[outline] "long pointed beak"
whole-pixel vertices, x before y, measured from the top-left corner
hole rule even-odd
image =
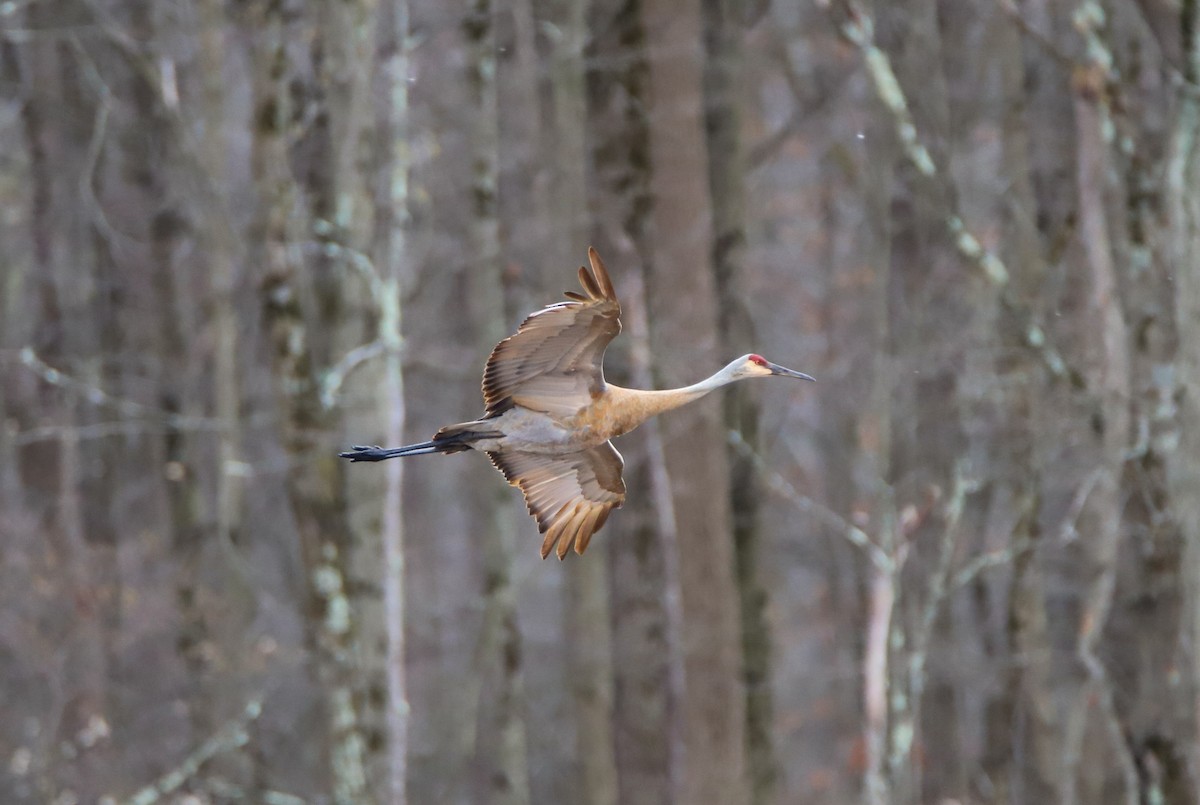
[[[768,367],[774,375],[784,376],[808,381],[815,382],[815,378],[807,374],[792,370],[776,364],[768,363]]]

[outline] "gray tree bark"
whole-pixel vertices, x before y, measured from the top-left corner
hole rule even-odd
[[[516,534],[511,490],[491,481],[480,518],[483,528],[483,618],[480,651],[481,665],[475,753],[485,771],[481,776],[481,795],[488,801],[519,805],[530,801],[524,710],[522,639],[518,625],[512,571]],[[494,22],[494,11],[490,0],[474,0],[462,24],[468,44],[468,85],[473,108],[471,196],[472,208],[470,226],[472,253],[469,281],[472,298],[480,300],[476,332],[479,349],[485,354],[509,332],[497,205],[499,143]],[[478,466],[475,474],[492,471],[490,467]]]
[[[408,140],[413,135],[409,122],[408,57],[409,17],[407,0],[397,0],[379,5],[376,45],[376,148],[374,198],[375,219],[372,250],[375,277],[379,279],[377,303],[381,312],[377,340],[383,351],[383,374],[378,403],[388,445],[405,442],[406,406],[404,384],[401,280],[410,259],[408,244],[410,162]],[[403,514],[404,461],[387,463],[381,529],[384,562],[383,571],[387,702],[388,762],[386,801],[400,805],[407,802],[410,703],[408,697],[406,635],[405,536]]]
[[[324,85],[302,85],[291,61],[288,8],[273,6],[263,22],[277,33],[273,47],[258,52],[252,163],[261,212],[254,226],[261,252],[258,256],[260,297],[271,350],[272,367],[284,413],[282,442],[294,458],[288,470],[287,491],[300,539],[308,585],[306,592],[317,615],[307,621],[309,647],[315,654],[315,676],[325,693],[325,725],[332,798],[341,805],[369,801],[366,747],[357,697],[360,653],[357,617],[361,610],[351,605],[350,566],[353,550],[344,497],[340,494],[342,466],[334,443],[320,435],[329,432],[334,420],[321,395],[323,377],[339,350],[337,344],[351,341],[342,325],[343,292],[333,271],[311,272],[293,247],[308,234],[292,214],[299,190],[307,191],[316,226],[335,246],[317,261],[327,268],[337,259],[346,259],[337,241],[353,237],[353,231],[336,225],[354,220],[355,194],[336,189],[352,177],[343,175],[336,180],[321,172],[308,175],[303,186],[292,177],[289,161],[292,147],[316,147],[332,162],[359,138],[364,119],[352,120],[337,149],[330,149],[330,132],[321,124],[303,131],[303,140],[294,139],[300,109],[291,101],[297,85],[312,93],[331,92],[351,76],[349,65],[330,55]],[[365,31],[352,24],[357,42]],[[358,9],[345,9],[348,19]]]
[[[705,127],[707,136],[708,184],[712,207],[712,239],[711,260],[718,303],[717,322],[718,339],[728,357],[755,350],[755,332],[742,287],[745,270],[745,165],[741,140],[743,84],[743,20],[747,10],[742,0],[704,0],[702,6],[705,45],[704,80]],[[746,754],[753,803],[771,802],[777,770],[773,749],[773,709],[771,667],[771,636],[766,617],[768,598],[759,567],[762,544],[758,510],[763,488],[750,456],[730,446],[727,452],[730,482],[729,499],[740,611],[742,674],[746,692]],[[759,410],[750,388],[740,384],[724,391],[724,426],[740,434],[743,441],[757,451]]]
[[[598,805],[616,805],[618,792],[613,725],[613,652],[608,562],[612,534],[603,534],[582,561],[571,561],[563,594],[566,598],[569,675],[574,706],[576,738],[575,753],[579,768],[578,801]],[[588,208],[589,195],[587,137],[588,116],[585,55],[589,4],[585,2],[559,2],[546,9],[549,19],[560,31],[549,56],[555,172],[550,194],[554,223],[553,268],[563,270],[579,261],[593,231]]]
[[[614,755],[618,802],[649,805],[670,800],[673,742],[669,723],[671,715],[673,648],[666,615],[663,546],[657,534],[659,520],[653,495],[631,495],[593,547],[609,550],[611,583]],[[590,204],[597,248],[610,266],[625,266],[624,281],[617,275],[623,300],[629,349],[647,351],[645,328],[635,326],[636,316],[645,317],[642,281],[631,294],[628,277],[640,275],[651,251],[648,92],[645,32],[642,25],[639,0],[629,4],[608,0],[591,3],[588,28],[594,33],[589,53],[587,124],[593,177]],[[655,440],[653,422],[646,424],[645,437],[621,442],[627,489],[652,489],[648,445]],[[606,376],[615,382],[638,383],[637,365],[649,367],[645,358],[629,361],[616,343],[607,358]]]
[[[1176,517],[1184,536],[1183,569],[1186,607],[1184,641],[1191,643],[1190,671],[1192,692],[1200,688],[1200,611],[1200,523],[1200,437],[1200,275],[1189,269],[1200,250],[1200,196],[1196,191],[1200,177],[1200,100],[1190,93],[1181,100],[1177,121],[1171,133],[1167,164],[1168,236],[1167,259],[1176,272],[1174,317],[1178,343],[1175,365],[1176,434],[1178,441],[1168,453],[1167,477]],[[1200,17],[1194,5],[1183,8],[1180,18],[1185,75],[1194,83],[1200,76]],[[1191,713],[1195,731],[1187,754],[1192,770],[1200,766],[1200,703]],[[1193,792],[1198,788],[1194,770],[1189,775]],[[1173,787],[1186,794],[1186,787],[1175,782]]]
[[[679,542],[663,546],[668,559],[678,562],[683,688],[678,703],[679,738],[683,741],[682,763],[674,796],[685,803],[712,800],[734,805],[748,801],[745,756],[745,699],[733,546],[729,538],[728,477],[719,399],[709,398],[679,411],[660,423]],[[713,341],[718,307],[711,265],[711,212],[702,102],[702,16],[698,3],[651,2],[643,6],[644,23],[648,33],[649,97],[656,111],[649,128],[650,186],[654,201],[650,214],[655,240],[647,278],[648,316],[657,380],[667,386],[683,385],[716,369],[722,360]]]

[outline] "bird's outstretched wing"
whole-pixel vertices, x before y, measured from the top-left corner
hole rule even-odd
[[[587,450],[563,455],[552,455],[521,452],[489,452],[489,457],[510,483],[523,491],[529,512],[538,522],[539,532],[546,534],[540,551],[543,559],[557,546],[556,554],[561,560],[572,546],[579,555],[584,552],[591,538],[603,525],[612,509],[620,507],[625,499],[625,486],[622,478],[623,460],[610,441]]]
[[[482,385],[487,415],[499,414],[515,405],[558,416],[570,416],[591,403],[604,389],[602,365],[604,350],[621,329],[620,318],[621,308],[604,264],[594,249],[588,248],[591,271],[581,266],[579,277],[584,293],[566,292],[569,301],[548,306],[530,315],[513,335],[501,341],[493,350],[486,365]]]

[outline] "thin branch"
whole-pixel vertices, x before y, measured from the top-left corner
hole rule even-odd
[[[345,354],[321,377],[319,395],[322,406],[327,410],[332,409],[348,375],[363,364],[387,352],[387,344],[380,338],[358,346]]]
[[[968,478],[961,463],[955,467],[951,494],[941,509],[943,524],[935,569],[930,580],[926,601],[919,620],[909,640],[913,646],[908,657],[908,695],[891,697],[897,704],[893,713],[889,766],[893,780],[898,779],[902,766],[909,761],[920,724],[920,710],[925,687],[925,677],[929,651],[937,617],[952,589],[951,578],[955,550],[958,543],[959,527],[967,495],[979,490],[979,482]]]
[[[849,541],[854,546],[864,551],[875,566],[883,572],[891,572],[895,561],[865,532],[828,507],[801,493],[779,473],[768,465],[766,461],[747,443],[739,432],[731,429],[727,433],[727,439],[730,445],[749,460],[772,489],[795,505],[797,509],[816,518]]]
[[[853,0],[846,0],[849,16],[842,28],[843,35],[860,50],[870,77],[875,87],[877,96],[892,115],[896,134],[909,161],[918,172],[927,177],[934,178],[937,174],[937,169],[931,154],[921,140],[911,115],[906,97],[891,66],[888,56],[874,42],[874,19]]]
[[[1102,467],[1093,471],[1078,488],[1058,530],[1059,539],[1065,542],[1070,542],[1079,537],[1076,526],[1088,499],[1092,491],[1107,470]]]
[[[322,240],[311,244],[321,251],[325,257],[342,261],[359,273],[367,284],[373,298],[377,300],[382,299],[386,291],[383,278],[371,257],[362,251],[333,240]],[[313,224],[314,233],[322,237],[330,237],[337,231],[334,223],[318,219]]]
[[[400,307],[402,303],[398,280],[394,278],[385,279],[369,254],[331,239],[308,244],[319,249],[324,256],[344,263],[354,269],[364,281],[383,318],[379,336],[373,341],[356,347],[345,354],[321,379],[319,396],[322,406],[331,410],[348,375],[362,364],[381,356],[398,353],[404,346],[398,325],[392,322],[393,316],[398,321]],[[321,236],[331,236],[336,230],[331,222],[319,220],[314,223],[314,232]]]
[[[87,425],[47,425],[25,430],[19,430],[11,434],[12,445],[19,446],[60,439],[69,432],[72,437],[79,441],[117,436],[130,437],[150,433],[158,433],[168,431],[216,432],[221,430],[221,424],[215,420],[183,417],[175,417],[161,420],[121,420],[92,423]]]
[[[110,394],[95,384],[81,380],[50,365],[40,358],[32,347],[25,346],[18,351],[18,360],[46,383],[75,393],[92,405],[108,407],[123,415],[134,417],[151,416],[157,421],[169,426],[195,430],[218,430],[224,425],[218,419],[178,415],[160,408]],[[41,434],[45,427],[25,432],[25,434]],[[30,435],[25,437],[32,442],[41,436]],[[61,430],[61,426],[47,426]]]
[[[1183,94],[1194,100],[1200,96],[1200,85],[1188,77],[1189,69],[1179,64],[1172,58],[1164,44],[1159,29],[1151,23],[1147,16],[1147,10],[1144,3],[1138,2],[1129,5],[1143,24],[1151,39],[1158,46],[1158,55],[1162,58],[1163,64],[1160,68],[1166,76],[1170,84],[1177,88]],[[1191,45],[1185,42],[1185,51],[1191,53]],[[1193,76],[1197,74],[1192,68]],[[1191,58],[1195,58],[1194,53]]]
[[[24,44],[37,41],[44,41],[67,40],[80,36],[97,34],[103,31],[98,25],[82,24],[55,27],[51,28],[0,28],[0,36],[14,44]]]
[[[937,615],[952,588],[951,579],[954,553],[957,545],[958,529],[965,504],[966,496],[978,490],[980,485],[976,480],[966,478],[961,467],[956,467],[953,490],[943,509],[943,527],[936,568],[931,582],[927,601],[923,610],[915,639],[915,648],[909,664],[915,681],[913,685],[917,696],[921,694],[927,652]]]
[[[1067,788],[1063,798],[1066,803],[1077,802],[1077,782],[1086,725],[1094,704],[1098,704],[1101,717],[1112,744],[1124,785],[1126,805],[1138,805],[1140,788],[1138,771],[1113,701],[1112,685],[1104,665],[1096,653],[1095,647],[1107,618],[1115,585],[1115,567],[1111,564],[1105,568],[1098,586],[1103,590],[1103,599],[1096,601],[1084,612],[1077,649],[1077,657],[1088,673],[1088,679],[1079,693],[1068,717],[1063,758]]]
[[[793,110],[788,119],[775,130],[747,149],[745,161],[746,172],[752,172],[773,157],[785,143],[799,132],[805,122],[821,118],[822,113],[832,100],[841,96],[840,87],[820,92],[813,98],[805,89],[805,83],[789,56],[788,43],[776,36],[768,50],[778,62],[792,98]]]
[[[134,38],[115,21],[99,0],[83,0],[84,5],[96,21],[94,25],[80,26],[77,33],[99,32],[124,56],[129,66],[148,86],[156,89],[155,99],[180,147],[181,162],[189,167],[188,178],[194,183],[215,214],[211,215],[212,226],[227,243],[232,244],[240,251],[243,244],[234,223],[235,218],[228,205],[228,195],[219,184],[217,177],[209,169],[200,146],[196,140],[192,123],[184,117],[178,104],[171,102],[164,90],[157,60],[147,53],[146,44]]]
[[[1034,547],[1034,541],[1027,539],[1020,539],[1003,548],[978,555],[962,567],[951,579],[949,585],[949,590],[953,591],[964,587],[972,583],[977,576],[988,569],[1013,562],[1019,555]]]
[[[172,770],[161,776],[153,783],[141,789],[126,801],[127,805],[152,805],[165,796],[172,794],[193,778],[204,764],[219,754],[235,751],[246,745],[249,740],[248,729],[262,714],[262,696],[252,697],[239,715],[228,722],[212,736],[199,746]]]
[[[892,68],[889,56],[875,44],[873,19],[856,0],[843,0],[849,16],[841,29],[844,36],[859,49],[877,96],[891,115],[898,140],[908,161],[920,175],[931,181],[940,179],[940,173],[913,120],[906,96]],[[1045,331],[1032,311],[1012,293],[1009,271],[1002,259],[984,245],[967,226],[951,202],[946,202],[948,207],[943,217],[947,233],[959,253],[980,271],[984,278],[999,291],[1001,304],[1020,319],[1023,344],[1036,352],[1053,376],[1069,381],[1073,387],[1084,388],[1086,384],[1081,373],[1066,363],[1059,352],[1048,341]]]
[[[864,733],[867,761],[864,783],[866,801],[871,805],[885,805],[890,801],[889,778],[884,772],[884,751],[888,730],[888,709],[889,665],[888,638],[892,630],[898,573],[874,567],[871,579],[863,663],[863,697],[865,713]]]
[[[1028,538],[1021,538],[1002,548],[977,555],[958,570],[949,581],[948,591],[957,590],[973,582],[975,578],[985,570],[1012,562],[1021,554],[1035,547],[1036,542]],[[1072,499],[1072,503],[1059,526],[1058,531],[1061,539],[1073,539],[1077,534],[1075,526],[1087,498],[1098,479],[1098,475],[1095,471],[1080,485]]]
[[[313,222],[313,233],[324,239],[289,242],[288,246],[301,249],[307,254],[316,253],[328,258],[344,261],[361,276],[371,290],[372,298],[378,298],[378,294],[383,292],[382,275],[377,267],[377,261],[365,252],[332,239],[336,231],[335,224],[319,219]],[[404,292],[402,301],[419,298],[436,272],[417,272],[403,277]],[[407,257],[396,269],[402,272],[405,266],[418,264],[420,259],[414,247],[406,244]],[[442,265],[444,269],[451,273],[472,268],[465,260]]]
[[[85,160],[78,183],[80,196],[91,213],[92,222],[114,248],[118,244],[138,244],[137,239],[116,229],[109,220],[95,191],[95,177],[107,135],[108,122],[114,103],[114,94],[103,78],[97,65],[77,37],[71,37],[70,42],[82,68],[82,73],[96,88],[98,97],[92,133],[85,154]]]
[[[1116,756],[1125,790],[1125,805],[1138,805],[1141,788],[1137,765],[1126,738],[1126,732],[1114,705],[1112,685],[1102,661],[1097,657],[1092,647],[1088,646],[1081,654],[1081,659],[1088,671],[1093,695],[1080,696],[1081,712],[1085,713],[1088,708],[1083,702],[1090,703],[1094,701],[1099,704],[1100,714]]]
[[[892,688],[892,653],[903,651],[905,639],[903,625],[895,616],[895,602],[911,544],[902,534],[903,528],[896,513],[893,489],[886,487],[881,490],[880,537],[891,565],[887,570],[877,567],[872,568],[867,620],[863,653],[863,667],[864,739],[866,759],[864,778],[865,799],[871,805],[885,805],[894,799],[896,776],[888,773],[888,763],[885,756],[891,713],[898,707],[894,700],[901,691]]]
[[[1013,0],[996,0],[996,4],[1008,19],[1027,37],[1041,48],[1054,61],[1070,73],[1078,66],[1076,62],[1045,34],[1033,26],[1022,14]]]
[[[150,413],[157,414],[164,414],[168,412],[130,400],[111,395],[95,385],[78,379],[49,365],[39,357],[33,348],[26,346],[18,351],[19,362],[34,372],[46,383],[75,392],[92,405],[111,407],[124,414],[135,415]]]
[[[265,805],[307,805],[307,800],[296,795],[281,791],[269,789],[257,789],[252,793],[221,776],[214,774],[210,774],[196,781],[194,787],[206,792],[214,802],[242,802],[251,801]]]

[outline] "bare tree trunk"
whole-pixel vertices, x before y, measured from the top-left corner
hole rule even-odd
[[[854,474],[858,505],[868,511],[872,528],[884,556],[893,564],[889,567],[871,566],[867,590],[867,619],[863,661],[863,693],[865,760],[864,790],[866,802],[876,805],[892,801],[892,781],[887,769],[889,703],[886,695],[893,672],[888,643],[893,626],[898,571],[895,567],[898,546],[895,541],[895,503],[891,495],[892,418],[890,408],[890,390],[892,386],[892,343],[888,304],[891,279],[891,247],[892,227],[888,202],[892,192],[892,165],[886,160],[876,158],[865,173],[866,195],[872,200],[867,217],[872,249],[868,258],[874,267],[866,312],[868,381],[865,400],[856,427]]]
[[[120,346],[122,335],[114,304],[123,285],[112,268],[110,248],[87,207],[74,201],[81,181],[94,188],[108,112],[107,103],[80,68],[80,53],[45,40],[31,48],[20,106],[33,189],[28,215],[34,243],[30,277],[40,307],[25,364],[40,361],[54,373],[40,372],[35,411],[37,420],[63,423],[52,443],[18,452],[20,475],[34,492],[38,552],[47,551],[49,575],[42,582],[68,605],[69,618],[54,639],[54,666],[46,671],[54,694],[36,721],[37,791],[47,799],[62,797],[98,799],[117,782],[116,756],[110,735],[119,715],[120,667],[113,661],[122,608],[122,592],[117,551],[123,534],[111,517],[117,472],[112,472],[122,436],[84,439],[84,427],[105,419],[102,388],[120,380],[115,362],[106,361],[106,350]],[[36,5],[22,15],[31,28],[48,28],[65,22],[53,9]],[[70,125],[57,120],[57,108],[76,110]],[[62,371],[74,382],[55,384]]]
[[[567,587],[563,592],[567,600],[570,677],[575,710],[576,752],[579,768],[579,801],[596,805],[616,805],[618,792],[613,729],[613,656],[607,551],[602,547],[587,555],[587,561],[570,562]],[[548,9],[559,32],[550,56],[555,178],[552,193],[556,239],[552,252],[556,266],[569,266],[582,255],[591,230],[588,205],[587,98],[585,55],[588,2],[558,2]]]
[[[729,487],[719,400],[711,398],[680,411],[661,424],[679,542],[663,546],[678,561],[682,625],[683,695],[677,704],[684,762],[674,796],[685,802],[717,801],[734,805],[748,801],[745,760],[745,705],[737,593],[727,491]],[[650,126],[651,189],[655,202],[650,215],[656,242],[647,282],[651,342],[661,383],[682,385],[720,365],[714,337],[718,310],[710,261],[712,212],[705,177],[708,163],[704,135],[702,75],[702,18],[699,4],[652,0],[643,7],[645,29],[654,35],[647,43],[651,101],[656,111]]]
[[[1063,764],[1063,803],[1092,802],[1102,793],[1094,775],[1082,772],[1092,764],[1082,764],[1088,721],[1098,716],[1125,779],[1125,802],[1137,802],[1136,778],[1112,702],[1113,692],[1104,667],[1095,650],[1107,624],[1115,592],[1117,552],[1122,531],[1124,505],[1121,480],[1127,451],[1130,447],[1130,369],[1126,330],[1108,221],[1111,189],[1109,178],[1114,159],[1110,149],[1110,114],[1103,88],[1104,77],[1098,65],[1075,75],[1075,118],[1078,144],[1076,172],[1080,227],[1085,256],[1088,293],[1086,309],[1094,340],[1085,367],[1089,389],[1096,395],[1096,408],[1092,414],[1092,429],[1096,439],[1095,471],[1084,480],[1079,494],[1085,497],[1078,519],[1079,547],[1084,594],[1076,651],[1083,674],[1067,717]]]
[[[970,304],[989,298],[965,272],[945,273],[947,266],[962,263],[949,240],[942,237],[943,221],[958,210],[948,78],[944,66],[953,50],[942,38],[941,20],[949,15],[930,0],[880,7],[879,25],[893,30],[886,40],[893,50],[897,78],[908,91],[909,112],[936,169],[909,199],[893,197],[891,209],[892,294],[888,312],[895,322],[890,345],[892,379],[919,366],[912,380],[888,394],[891,419],[890,464],[886,478],[891,500],[885,503],[880,538],[893,561],[894,615],[888,639],[891,665],[888,686],[888,771],[891,797],[897,802],[916,802],[933,793],[925,788],[925,769],[917,753],[925,742],[922,714],[926,706],[929,652],[945,593],[945,583],[953,559],[964,494],[960,466],[965,463],[961,418],[972,409],[961,364],[975,365],[966,345],[951,355],[941,348],[948,318],[959,323],[955,333],[968,339],[986,316]],[[947,778],[953,775],[953,759],[948,757],[936,769]],[[953,714],[948,714],[944,734],[953,734]]]
[[[483,546],[484,591],[480,679],[484,681],[475,720],[489,719],[490,724],[476,724],[476,757],[482,759],[485,800],[516,805],[530,802],[525,726],[521,636],[517,623],[515,594],[512,578],[512,558],[516,537],[510,490],[494,483],[485,495]],[[477,332],[479,348],[486,353],[508,332],[497,202],[499,142],[493,9],[490,0],[474,0],[462,25],[468,44],[468,80],[474,116],[472,152],[470,285],[472,298],[486,300]],[[490,472],[490,468],[479,466],[477,472]],[[486,749],[494,745],[494,755]]]
[[[380,278],[380,329],[378,338],[383,348],[384,376],[379,402],[388,445],[404,443],[406,414],[402,354],[402,273],[408,260],[409,148],[408,38],[409,34],[408,0],[397,0],[380,4],[377,35],[376,114],[377,153],[374,197],[375,223],[372,252],[376,275]],[[402,489],[404,461],[387,462],[381,533],[384,555],[384,613],[386,638],[387,722],[389,743],[387,801],[400,805],[407,803],[407,772],[409,705],[407,690],[405,628],[405,563]]]
[[[546,303],[582,257],[589,235],[586,204],[581,219],[575,220],[571,197],[586,198],[587,185],[566,186],[574,172],[586,172],[586,154],[566,162],[564,154],[583,142],[585,97],[581,86],[579,97],[560,107],[558,93],[573,84],[571,18],[585,14],[586,3],[547,3],[530,0],[494,0],[498,134],[498,210],[505,303],[502,338],[527,313]],[[588,578],[606,585],[604,550],[588,556],[596,561],[564,563],[561,568],[537,567],[530,521],[516,514],[512,558],[514,597],[521,635],[523,701],[530,798],[534,803],[587,801],[580,788],[595,760],[592,751],[581,748],[586,727],[570,716],[576,711],[577,689],[588,685],[593,674],[610,683],[610,643],[596,636],[581,638],[575,618],[576,607],[587,608],[609,629],[607,610],[590,609],[596,593],[588,589]],[[520,511],[519,495],[503,487],[498,491],[509,511]],[[575,665],[577,648],[589,654],[586,666]],[[498,481],[494,472],[483,466],[489,488]],[[575,132],[570,131],[573,104],[579,104]],[[481,360],[493,345],[481,344],[476,360]],[[577,69],[583,70],[582,54],[576,53]]]
[[[135,131],[113,139],[122,145],[124,164],[139,167],[126,172],[147,210],[151,289],[156,320],[147,328],[157,363],[155,403],[166,421],[161,445],[150,448],[150,466],[162,465],[161,480],[167,511],[167,532],[177,569],[174,596],[179,619],[178,651],[190,678],[185,699],[192,739],[198,742],[214,733],[224,702],[213,671],[214,658],[237,653],[238,647],[220,640],[203,602],[212,595],[203,574],[213,557],[230,572],[220,574],[228,582],[221,590],[236,618],[253,618],[256,601],[242,574],[232,543],[242,513],[234,490],[239,468],[236,452],[240,397],[235,348],[239,324],[233,302],[236,291],[231,237],[226,212],[212,188],[226,180],[225,161],[228,134],[221,77],[224,46],[219,8],[203,7],[197,43],[206,72],[199,103],[186,111],[208,122],[187,178],[198,189],[198,216],[168,191],[173,166],[182,159],[183,146],[168,116],[181,110],[168,110],[162,95],[153,91],[142,68],[151,60],[171,58],[162,47],[176,33],[153,6],[131,8],[131,24],[139,40],[146,42],[145,63],[126,53],[124,94],[131,96],[141,120]],[[193,304],[180,258],[193,234],[213,261],[211,293],[201,304]],[[218,430],[214,474],[205,439],[198,439],[184,423],[199,420],[211,411],[230,427]],[[191,339],[191,328],[199,321],[213,335],[211,355],[205,339]],[[213,377],[214,396],[197,393],[201,378]]]
[[[1038,551],[1042,483],[1035,448],[1043,414],[1036,382],[1039,367],[1028,353],[1018,352],[988,362],[987,366],[1003,378],[1006,393],[997,406],[1001,432],[992,449],[994,467],[990,488],[991,519],[1011,513],[1013,526],[1008,542],[1013,555],[1004,631],[993,644],[992,661],[1007,666],[1000,676],[1003,682],[994,698],[987,703],[984,716],[985,742],[982,761],[997,789],[998,801],[1040,801],[1053,795],[1046,762],[1057,750],[1052,735],[1048,694],[1050,652],[1044,607],[1044,582]],[[1038,202],[1032,182],[1026,70],[1019,35],[1011,25],[997,32],[996,49],[1002,85],[1004,170],[1011,182],[1010,196],[1015,210],[1010,228],[1008,263],[1013,267],[1014,292],[1025,298],[1034,298],[1047,273],[1037,226]],[[1021,323],[1004,310],[997,315],[995,343],[1019,343]],[[1011,661],[1020,656],[1025,663]]]
[[[235,486],[239,472],[239,392],[236,367],[238,329],[233,303],[236,288],[235,265],[235,235],[223,209],[211,211],[209,224],[205,229],[204,243],[212,268],[215,415],[219,421],[216,481],[216,538],[230,563],[235,563],[232,532],[239,515]],[[206,121],[200,156],[208,178],[223,186],[228,147],[226,131],[224,64],[227,55],[224,40],[223,5],[215,0],[203,0],[200,11],[202,26],[199,45],[204,78],[203,95],[203,114]]]
[[[264,23],[273,32],[272,47],[261,49],[255,85],[255,131],[252,162],[262,210],[256,225],[262,245],[260,291],[284,420],[282,441],[290,457],[287,488],[298,529],[309,583],[308,593],[315,616],[307,620],[309,646],[314,656],[315,676],[325,691],[326,736],[334,801],[342,805],[367,801],[366,747],[355,697],[358,652],[356,612],[349,600],[348,572],[351,546],[344,499],[340,493],[342,468],[333,441],[323,437],[333,424],[321,394],[321,380],[329,350],[323,349],[338,333],[340,291],[330,278],[317,285],[291,246],[303,238],[292,217],[297,189],[289,168],[289,148],[298,110],[291,101],[296,86],[289,53],[290,9],[269,5]],[[348,201],[319,175],[311,177],[316,215],[332,217]],[[328,132],[317,129],[306,133],[319,144]],[[305,313],[314,308],[319,311],[319,321],[311,324]],[[334,231],[334,239],[347,233]],[[352,207],[339,214],[350,216]]]
[[[667,588],[660,520],[667,510],[651,495],[631,496],[610,528],[623,522],[609,550],[611,578],[613,705],[612,726],[618,802],[641,805],[671,801],[672,759],[679,747],[671,732],[673,699],[677,701],[678,631],[668,625]],[[598,0],[591,4],[589,29],[595,33],[588,55],[588,129],[595,185],[590,201],[597,247],[610,265],[626,265],[625,277],[639,277],[651,253],[648,94],[646,40],[640,13],[641,1]],[[626,458],[626,485],[631,489],[652,489],[650,447],[657,438],[650,422],[643,438],[619,445]],[[630,350],[647,352],[645,327],[640,330],[635,317],[645,317],[643,283],[639,278],[633,293],[623,286]],[[635,357],[630,366],[611,359],[608,374],[619,382],[621,368],[638,383],[639,370],[649,375],[648,358]]]
[[[370,171],[372,146],[393,149],[396,145],[379,137],[380,110],[376,109],[371,94],[378,62],[381,19],[378,0],[313,5],[312,82],[306,88],[312,97],[301,94],[295,129],[301,136],[297,150],[312,149],[312,160],[301,180],[313,218],[312,229],[326,246],[313,257],[307,277],[310,347],[320,387],[319,403],[331,414],[338,402],[328,389],[361,346],[362,330],[348,313],[351,305],[372,303],[379,315],[375,344],[382,356],[381,391],[392,402],[404,391],[397,352],[401,322],[398,267],[379,262],[375,238],[381,227],[374,213],[381,195],[377,182],[391,183],[392,175],[380,176]],[[402,578],[383,579],[388,567],[379,561],[379,547],[356,537],[344,497],[340,502],[348,531],[338,548],[345,596],[354,617],[348,696],[356,712],[350,735],[337,749],[335,787],[349,796],[370,796],[371,784],[357,793],[356,766],[361,761],[364,780],[390,790],[396,760],[374,736],[392,732],[399,704],[389,698],[396,683],[387,653],[397,649],[393,616],[397,590],[386,588]],[[384,557],[396,561],[399,510],[390,507],[381,526]],[[389,467],[378,474],[385,506],[398,502],[401,468]],[[394,407],[382,423],[385,432],[396,428]],[[388,698],[388,708],[366,706],[381,697]],[[374,592],[383,587],[383,600]]]
[[[745,272],[745,242],[744,163],[741,144],[741,119],[744,2],[740,0],[706,0],[702,3],[706,52],[704,64],[705,119],[709,186],[712,208],[712,267],[714,272],[719,342],[729,356],[754,350],[755,334],[741,286]],[[759,566],[762,539],[758,510],[763,488],[750,455],[731,446],[727,452],[730,482],[730,505],[740,611],[743,678],[746,696],[746,755],[753,803],[768,803],[772,798],[777,771],[773,749],[773,712],[771,666],[771,639],[766,613],[768,599]],[[724,426],[739,433],[752,448],[758,449],[758,406],[750,389],[742,384],[724,391]]]
[[[1174,310],[1178,346],[1175,358],[1178,443],[1167,459],[1167,478],[1175,517],[1184,535],[1183,573],[1186,601],[1184,641],[1190,643],[1190,672],[1193,695],[1200,690],[1200,600],[1200,488],[1200,386],[1200,277],[1194,269],[1194,260],[1200,252],[1200,162],[1200,99],[1190,92],[1181,98],[1177,121],[1172,132],[1166,165],[1169,238],[1166,254],[1175,279]],[[1200,77],[1200,12],[1193,3],[1185,5],[1180,16],[1186,76],[1193,83]],[[1200,700],[1194,704],[1192,742],[1188,757],[1193,782],[1200,767]]]

